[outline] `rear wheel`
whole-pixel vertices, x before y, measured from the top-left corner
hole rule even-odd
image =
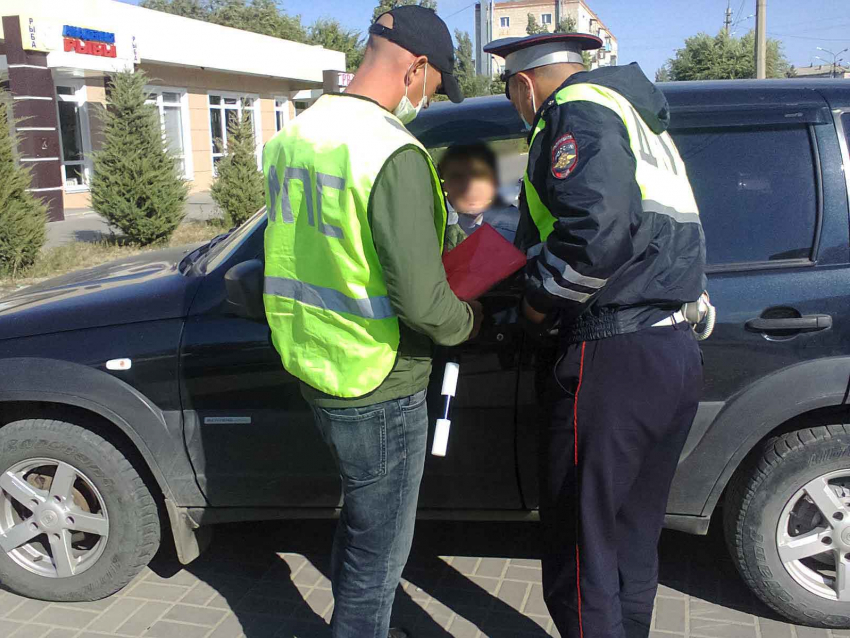
[[[742,576],[755,593],[771,607],[794,621],[821,627],[850,628],[850,476],[850,427],[838,425],[796,431],[768,442],[750,465],[740,470],[731,484],[724,512],[727,543],[733,558]]]
[[[11,423],[0,429],[0,582],[15,592],[28,597],[56,601],[82,601],[103,598],[121,589],[146,565],[156,552],[160,541],[160,524],[157,506],[147,486],[137,471],[118,447],[98,434],[74,424],[50,420],[26,420]]]

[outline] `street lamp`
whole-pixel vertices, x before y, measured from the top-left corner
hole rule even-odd
[[[821,47],[815,47],[819,50],[833,56],[831,77],[835,79],[836,73],[836,69],[839,56],[846,52],[850,51],[850,48],[846,48],[843,50],[836,53]],[[827,59],[823,61],[828,62]]]

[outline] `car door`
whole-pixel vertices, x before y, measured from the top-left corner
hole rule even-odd
[[[270,331],[266,321],[241,318],[227,302],[223,275],[232,267],[251,259],[262,258],[265,215],[261,214],[249,221],[237,232],[242,234],[212,249],[197,265],[204,278],[185,324],[180,353],[181,400],[183,404],[185,441],[200,487],[213,506],[271,507],[335,507],[339,499],[339,480],[333,461],[313,423],[312,412],[302,398],[298,382],[282,368],[280,359],[270,342]]]
[[[692,453],[725,403],[758,380],[796,363],[846,353],[850,327],[831,320],[850,312],[850,296],[835,291],[850,289],[847,201],[842,181],[834,179],[841,166],[834,126],[825,103],[764,110],[719,108],[714,113],[706,107],[697,114],[673,113],[673,122],[681,124],[671,132],[687,168],[705,230],[709,279],[708,290],[717,309],[717,323],[713,336],[701,344],[705,362],[703,398],[672,491],[668,513],[700,515],[702,508],[690,487],[705,471],[705,459]],[[536,467],[532,459],[537,437],[529,427],[530,439],[519,451],[524,493],[536,489]],[[527,355],[519,400],[521,413],[535,401],[534,364]]]
[[[202,489],[213,506],[328,508],[340,504],[340,485],[336,467],[313,423],[312,413],[301,395],[298,381],[285,371],[270,341],[268,324],[239,317],[227,304],[223,278],[228,269],[247,260],[262,257],[263,218],[257,218],[238,246],[227,244],[205,262],[206,275],[185,326],[181,352],[181,385],[185,424],[185,440]],[[428,457],[419,506],[427,510],[466,509],[496,510],[521,508],[514,455],[516,363],[518,350],[515,287],[509,285],[489,294],[485,301],[491,316],[479,339],[451,350],[451,356],[461,359],[461,372],[449,453],[445,458]],[[439,404],[443,362],[436,360],[430,388],[431,437]]]

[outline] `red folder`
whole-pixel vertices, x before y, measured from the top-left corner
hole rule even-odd
[[[467,301],[477,299],[497,284],[523,267],[526,263],[526,258],[522,251],[515,247],[487,223],[483,223],[476,231],[455,248],[443,256],[443,262],[449,284],[454,293],[462,300]]]

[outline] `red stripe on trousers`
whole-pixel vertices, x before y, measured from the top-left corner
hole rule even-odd
[[[576,489],[578,493],[578,464],[579,460],[578,445],[578,401],[583,379],[586,342],[582,342],[579,377],[574,400],[574,465],[576,469]],[[580,637],[584,638],[582,616],[582,603],[580,581],[580,561],[579,538],[580,530],[578,524],[578,519],[579,513],[577,508],[576,515],[576,576],[578,613]],[[578,508],[578,498],[575,506]]]

